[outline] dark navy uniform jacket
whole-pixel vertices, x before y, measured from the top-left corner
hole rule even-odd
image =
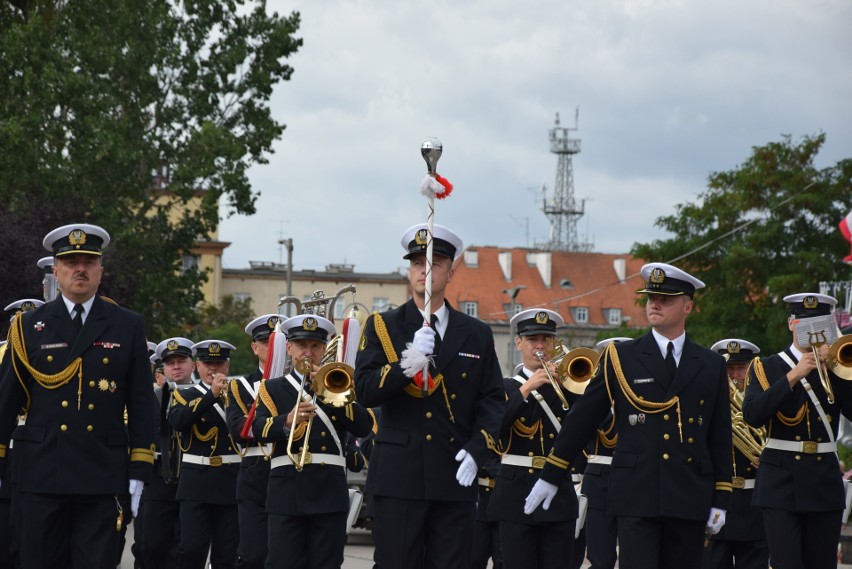
[[[225,418],[225,411],[221,399],[217,400],[208,386],[202,382],[174,392],[168,420],[174,429],[180,432],[181,446],[184,456],[189,455],[209,458],[214,464],[207,465],[182,462],[178,484],[177,499],[222,505],[236,505],[236,482],[239,469],[239,462],[217,464],[216,457],[232,457],[239,454],[236,445],[230,438]]]
[[[548,511],[541,508],[529,515],[523,513],[525,499],[536,482],[545,458],[549,453],[556,438],[557,430],[541,405],[531,393],[525,402],[520,390],[521,384],[513,378],[504,378],[504,385],[507,396],[507,401],[502,423],[500,439],[502,451],[509,455],[524,457],[532,456],[538,457],[541,464],[538,468],[533,468],[501,464],[495,488],[489,504],[489,514],[493,519],[529,524],[538,524],[574,520],[578,514],[578,502],[570,473],[564,473],[560,480],[560,487]],[[560,422],[567,413],[551,384],[547,383],[536,390]],[[562,390],[571,405],[578,398],[575,394]],[[519,375],[527,379],[522,369]]]
[[[435,378],[435,388],[424,399],[420,389],[402,372],[399,359],[416,332],[423,324],[423,317],[412,299],[398,308],[371,316],[366,322],[356,363],[356,385],[359,402],[369,407],[382,407],[368,471],[366,491],[375,495],[412,500],[477,501],[477,484],[462,488],[455,477],[459,464],[454,458],[464,448],[474,459],[478,467],[483,466],[498,433],[505,399],[492,332],[487,325],[454,309],[446,302],[449,318],[432,374]]]
[[[266,509],[271,514],[298,516],[347,512],[349,507],[348,490],[345,467],[322,463],[318,460],[306,465],[300,473],[291,465],[272,468],[270,473]],[[289,432],[286,428],[286,418],[295,406],[298,391],[284,376],[264,381],[258,394],[259,400],[252,433],[263,442],[275,442],[273,457],[286,457]],[[333,407],[317,402],[318,406],[327,414],[343,446],[348,432],[359,437],[369,434],[374,420],[366,408],[356,402],[343,407]],[[318,416],[314,416],[308,441],[308,451],[313,455],[320,453],[338,455],[342,454],[327,426]],[[296,427],[292,451],[297,454],[302,448],[307,427],[303,423]],[[298,385],[302,380],[294,371],[290,376]]]
[[[729,508],[726,513],[726,523],[719,532],[710,538],[715,541],[761,541],[766,540],[766,536],[762,514],[759,508],[752,505],[753,489],[742,488],[736,480],[754,480],[757,470],[741,452],[734,448],[735,479],[733,492]]]
[[[767,448],[761,453],[754,491],[753,504],[758,507],[800,512],[815,512],[844,509],[844,487],[838,461],[834,452],[820,453],[794,452]],[[791,390],[785,375],[792,369],[777,353],[765,358],[756,359],[750,367],[743,407],[743,417],[748,424],[757,427],[766,426],[768,437],[789,441],[829,443],[829,435],[800,381]],[[806,377],[824,409],[835,437],[839,428],[840,413],[852,418],[852,382],[842,380],[829,371],[829,375],[836,397],[835,403],[829,403],[816,369]],[[784,351],[796,363],[795,358],[789,348]]]
[[[142,317],[97,296],[78,336],[62,297],[33,310],[22,313],[11,323],[10,337],[26,355],[27,364],[10,344],[0,380],[0,472],[5,471],[5,455],[10,439],[14,438],[15,461],[20,467],[19,491],[52,494],[127,494],[128,479],[149,480],[154,459],[155,418],[151,411],[153,405],[152,376]],[[28,409],[27,424],[15,427],[21,408]]]
[[[652,332],[635,340],[610,344],[604,352],[598,371],[583,395],[571,408],[542,475],[543,480],[560,485],[571,461],[585,445],[606,416],[612,404],[615,410],[619,438],[614,453],[610,476],[607,511],[611,516],[670,517],[701,521],[707,520],[711,506],[727,509],[731,497],[732,463],[731,419],[725,361],[721,356],[686,339],[674,380],[666,389],[659,378],[667,377],[666,366]]]
[[[261,449],[259,454],[252,456],[243,456],[240,466],[237,488],[237,500],[245,500],[262,505],[266,502],[268,480],[270,469],[269,450],[261,446],[253,439],[244,439],[240,436],[255,398],[238,378],[230,381],[230,404],[227,409],[228,428],[232,438],[241,446],[243,454],[250,449]],[[263,373],[258,369],[244,378],[252,387],[255,394],[259,390]]]
[[[609,414],[586,448],[588,459],[582,482],[582,493],[588,497],[588,508],[606,511],[611,464],[594,463],[593,457],[606,457],[611,459],[614,453],[614,444],[617,440],[617,425],[613,420],[613,416]]]

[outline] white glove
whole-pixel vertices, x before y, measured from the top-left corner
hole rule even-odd
[[[141,497],[144,484],[141,480],[129,479],[129,493],[131,500],[131,509],[133,517],[137,517]]]
[[[424,326],[417,330],[413,338],[412,345],[411,347],[422,354],[429,355],[434,352],[435,342],[435,332],[433,328]]]
[[[528,515],[531,514],[541,505],[544,510],[548,510],[552,501],[558,490],[558,486],[541,479],[539,479],[535,484],[531,490],[525,501],[524,509],[524,513]]]
[[[474,459],[468,452],[463,449],[455,455],[455,460],[461,462],[456,475],[457,480],[461,486],[468,487],[472,484],[476,476],[478,469]]]
[[[725,524],[726,520],[726,510],[721,509],[715,508],[711,508],[707,524],[707,530],[709,534],[714,535],[720,531]]]

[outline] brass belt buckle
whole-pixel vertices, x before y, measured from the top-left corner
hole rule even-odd
[[[223,462],[221,456],[213,456],[209,457],[209,462],[210,466],[217,467],[221,466]]]
[[[732,487],[736,489],[743,489],[745,486],[745,478],[743,477],[735,476],[732,480]]]
[[[309,452],[307,452],[305,456],[304,462],[301,464],[305,465],[313,463],[312,462],[312,454]]]
[[[532,459],[532,468],[537,469],[543,469],[546,463],[546,458],[539,456],[533,456]]]
[[[817,443],[812,441],[804,441],[802,444],[802,452],[806,454],[816,454],[818,449]]]

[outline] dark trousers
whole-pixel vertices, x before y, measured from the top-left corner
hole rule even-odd
[[[487,569],[489,559],[492,560],[492,569],[502,569],[503,566],[499,532],[499,522],[487,522],[476,520],[473,527],[472,549],[471,556],[471,569]]]
[[[339,569],[343,563],[346,538],[346,528],[347,512],[312,516],[288,516],[268,513],[268,553],[265,565],[266,569]]]
[[[180,527],[179,568],[184,569],[205,569],[208,552],[210,552],[210,563],[213,569],[234,569],[238,542],[238,522],[236,505],[222,505],[183,500],[180,504]]]
[[[772,569],[812,569],[835,568],[837,564],[837,548],[840,536],[842,511],[803,513],[771,509],[761,509],[766,531]]]
[[[54,569],[59,568],[82,569],[115,569],[120,536],[117,526],[118,511],[115,497],[111,495],[55,495],[28,493],[21,493],[19,497],[22,511],[20,532],[22,564],[26,569]],[[129,519],[130,511],[124,514]]]
[[[571,560],[569,566],[570,569],[580,569],[586,557],[586,530],[585,524],[573,542]]]
[[[403,567],[410,569],[470,569],[471,544],[475,507],[474,502],[451,502],[406,500],[374,495],[373,506],[374,510],[373,531],[375,569],[394,569]]]
[[[656,518],[618,517],[619,569],[700,569],[704,550],[705,522],[685,519],[660,517]]]
[[[607,514],[605,510],[589,508],[587,514],[585,522],[586,540],[586,551],[591,569],[613,569],[617,560],[617,521],[615,517]]]
[[[268,521],[264,505],[241,499],[238,504],[239,534],[239,542],[236,565],[237,569],[263,569],[267,554],[267,527]]]
[[[145,500],[143,495],[144,515],[142,519],[144,538],[143,556],[145,569],[176,569],[178,565],[178,546],[180,534],[179,523],[179,503],[175,501]]]
[[[712,540],[705,550],[703,569],[767,569],[769,565],[769,552],[766,540],[752,541],[726,541]]]
[[[11,512],[11,499],[0,499],[0,569],[13,569],[15,566],[12,556],[12,535]]]
[[[554,522],[540,525],[526,524],[504,521],[499,522],[504,569],[564,569],[567,565],[567,561],[571,560],[575,528],[575,520],[563,522]]]

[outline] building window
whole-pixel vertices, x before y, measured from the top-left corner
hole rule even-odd
[[[186,255],[182,257],[181,268],[181,272],[185,273],[192,269],[198,269],[198,257],[193,255]]]
[[[461,307],[463,312],[469,316],[476,318],[478,318],[478,303],[474,301],[466,301],[461,303]]]
[[[515,315],[523,311],[524,309],[522,304],[518,303],[514,303],[514,312],[512,312],[512,304],[508,303],[503,304],[503,309],[506,314],[508,314],[510,319]]]
[[[572,314],[574,321],[578,324],[583,324],[588,323],[589,317],[588,307],[577,307],[571,309]]]
[[[386,297],[374,297],[373,299],[371,311],[376,312],[381,312],[387,310],[389,303],[389,299]]]
[[[622,321],[622,316],[621,309],[617,308],[612,308],[608,310],[608,321],[610,325],[616,326],[620,326]]]
[[[233,294],[234,301],[239,303],[240,302],[246,302],[251,300],[251,297],[250,293],[240,292]]]
[[[474,250],[465,250],[463,254],[465,264],[467,267],[474,268],[478,267],[478,251]]]

